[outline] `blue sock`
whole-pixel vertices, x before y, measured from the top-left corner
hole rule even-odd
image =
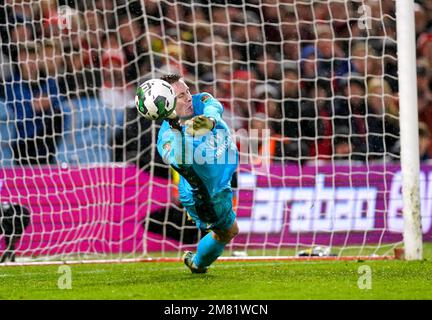
[[[199,241],[196,254],[193,260],[194,264],[198,267],[207,267],[217,259],[221,255],[224,250],[226,244],[219,241],[213,238],[211,231],[204,237]]]

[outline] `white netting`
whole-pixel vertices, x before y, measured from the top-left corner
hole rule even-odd
[[[17,244],[17,255],[30,258],[53,256],[59,259],[114,256],[119,257],[179,254],[187,247],[194,246],[201,235],[183,213],[176,198],[175,182],[177,178],[162,161],[154,147],[160,123],[153,124],[140,117],[134,105],[135,88],[144,81],[171,71],[182,74],[193,92],[209,92],[224,104],[224,117],[237,139],[242,164],[233,182],[236,193],[235,201],[241,233],[229,247],[229,252],[245,250],[252,254],[294,254],[303,248],[318,245],[328,246],[338,255],[385,254],[402,240],[402,206],[399,146],[398,89],[395,6],[393,0],[325,1],[294,0],[216,1],[115,1],[23,1],[7,1],[1,9],[0,24],[2,44],[0,107],[0,192],[2,201],[22,204],[30,209],[30,223]],[[421,130],[421,157],[426,161],[431,154],[430,136],[432,101],[429,70],[432,65],[432,11],[428,2],[420,2],[416,6]],[[423,230],[425,239],[431,240],[432,166],[422,165]]]

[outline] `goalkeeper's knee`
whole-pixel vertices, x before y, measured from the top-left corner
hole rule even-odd
[[[219,241],[227,244],[228,243],[239,234],[239,230],[238,225],[236,219],[233,224],[229,229],[225,230],[215,230],[214,229],[215,239]]]

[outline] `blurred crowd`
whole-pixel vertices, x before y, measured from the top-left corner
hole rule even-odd
[[[109,162],[133,162],[145,169],[154,169],[155,174],[165,174],[166,167],[156,153],[150,152],[155,145],[158,127],[140,117],[134,106],[135,87],[146,80],[170,72],[182,73],[193,92],[206,91],[218,98],[224,105],[224,118],[235,132],[238,141],[256,139],[260,147],[264,136],[249,134],[267,129],[270,133],[268,148],[271,161],[279,163],[306,163],[314,161],[399,161],[398,85],[395,5],[394,0],[330,1],[292,0],[214,1],[110,0],[76,1],[46,0],[7,0],[0,10],[1,57],[0,64],[0,166],[61,163],[78,164]],[[422,162],[432,157],[431,133],[432,127],[432,1],[419,1],[415,3],[420,150]],[[258,151],[252,158],[260,162]]]

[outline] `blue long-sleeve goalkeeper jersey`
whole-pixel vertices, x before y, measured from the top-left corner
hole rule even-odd
[[[181,126],[181,132],[171,128],[168,122],[164,121],[159,132],[157,148],[164,161],[171,165],[180,174],[179,189],[179,199],[184,206],[193,206],[198,199],[204,201],[211,201],[215,195],[223,191],[231,191],[231,180],[238,164],[238,150],[231,136],[229,128],[222,118],[223,108],[222,104],[208,93],[200,93],[192,96],[192,104],[195,116],[202,115],[215,119],[215,125],[213,129],[203,136],[193,137],[186,132],[186,126]]]

